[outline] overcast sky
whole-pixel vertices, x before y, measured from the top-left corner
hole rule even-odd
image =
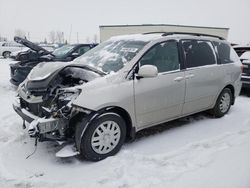
[[[0,0],[0,35],[12,39],[15,29],[21,29],[30,34],[30,39],[34,41],[44,40],[44,38],[48,38],[48,33],[53,30],[58,30],[64,32],[66,39],[69,39],[71,27],[72,26],[71,42],[76,42],[77,32],[79,33],[79,38],[80,42],[85,42],[87,38],[93,39],[95,33],[99,36],[99,25],[126,24],[168,24],[222,27],[230,27],[229,36],[230,41],[239,43],[250,42],[250,0],[87,0]]]

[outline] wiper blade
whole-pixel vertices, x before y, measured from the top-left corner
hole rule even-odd
[[[49,52],[49,56],[50,55],[54,57],[57,57],[52,53],[54,52]]]

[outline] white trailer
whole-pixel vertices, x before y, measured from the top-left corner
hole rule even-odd
[[[108,39],[113,36],[131,34],[141,33],[152,32],[184,32],[199,33],[213,35],[219,36],[224,38],[227,39],[229,30],[229,28],[210,27],[196,26],[177,25],[159,24],[146,24],[144,25],[103,25],[99,26],[100,32],[100,41],[102,42]]]

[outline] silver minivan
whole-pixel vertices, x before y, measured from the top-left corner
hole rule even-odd
[[[25,81],[18,87],[18,94],[13,106],[15,110],[24,120],[23,127],[28,126],[29,135],[41,141],[52,140],[74,142],[75,154],[79,154],[89,160],[97,161],[117,153],[126,139],[134,138],[137,131],[165,122],[199,112],[208,110],[216,117],[223,117],[229,110],[241,88],[240,80],[242,69],[242,65],[237,55],[228,42],[220,37],[208,35],[191,33],[147,33],[114,37],[96,47],[70,63],[56,62],[43,63],[36,66],[31,72]]]

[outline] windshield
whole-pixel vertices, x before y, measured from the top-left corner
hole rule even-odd
[[[144,41],[128,40],[109,40],[105,42],[104,42],[91,50],[87,52],[84,55],[74,60],[88,66],[90,66],[103,72],[108,73],[112,72],[116,72],[122,68],[123,68],[125,64],[135,57],[135,56],[148,42]]]
[[[55,50],[54,50],[52,54],[56,57],[60,57],[59,58],[64,56],[69,52],[76,46],[73,45],[68,45],[64,46]]]

